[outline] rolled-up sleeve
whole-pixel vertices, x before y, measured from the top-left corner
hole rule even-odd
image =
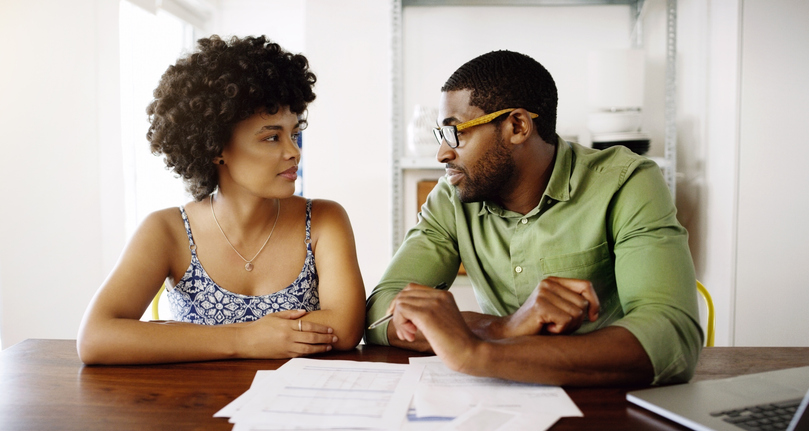
[[[373,290],[366,303],[366,320],[369,324],[385,316],[389,305],[400,291],[410,282],[429,286],[433,286],[443,282],[451,286],[457,275],[460,264],[460,259],[454,231],[456,206],[450,189],[443,178],[430,194],[421,209],[417,225],[408,232],[402,244],[394,256],[380,282]],[[371,330],[366,329],[365,335],[366,343],[382,345],[388,345],[387,323]]]
[[[616,193],[612,202],[607,223],[613,234],[616,284],[624,316],[611,324],[626,328],[638,339],[651,360],[655,374],[653,384],[687,382],[693,375],[703,343],[703,334],[699,322],[694,268],[688,245],[688,233],[676,219],[676,211],[668,189],[657,166],[649,162],[642,162],[627,171],[626,181]]]

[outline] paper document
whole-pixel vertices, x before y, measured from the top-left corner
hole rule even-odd
[[[554,415],[544,415],[534,414],[530,415],[522,414],[505,410],[486,408],[478,406],[470,410],[435,431],[496,431],[545,430],[551,427],[559,418]]]
[[[297,358],[291,360],[250,389],[247,401],[232,413],[230,421],[245,429],[348,428],[398,429],[406,415],[410,400],[420,377],[423,367],[403,364],[306,359]]]
[[[214,417],[229,417],[234,426],[232,431],[321,430],[481,431],[544,430],[550,428],[560,417],[583,415],[561,387],[519,383],[500,379],[475,377],[450,370],[436,357],[410,358],[410,364],[400,364],[308,359],[292,359],[275,371],[258,370],[250,389],[216,413]]]
[[[258,370],[251,385],[251,388],[219,411],[213,417],[230,418],[259,391],[253,390],[262,385],[272,385],[271,376],[274,370]],[[400,431],[435,431],[450,420],[443,420],[435,421],[430,418],[422,419],[415,418],[415,410],[412,405],[411,401],[407,416],[402,418],[401,424],[396,429]],[[233,426],[233,431],[261,431],[268,430],[277,431],[278,427],[274,426],[268,427],[263,427],[258,424],[247,425],[238,423]],[[342,429],[332,428],[327,431],[340,431]],[[350,428],[349,431],[358,431],[358,428]],[[297,431],[305,431],[300,428],[293,428]]]
[[[421,379],[415,393],[413,403],[418,417],[458,417],[476,407],[513,412],[529,415],[549,415],[556,418],[570,416],[582,416],[581,412],[561,387],[535,384],[526,384],[501,379],[477,377],[453,371],[444,365],[438,357],[410,357],[410,364],[423,364],[424,368]]]

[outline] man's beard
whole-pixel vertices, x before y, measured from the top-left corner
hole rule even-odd
[[[496,200],[501,194],[505,186],[511,181],[515,174],[516,167],[508,145],[500,135],[493,148],[477,161],[470,169],[462,168],[452,165],[453,168],[461,170],[465,175],[459,186],[455,185],[461,203],[468,203],[489,200]]]

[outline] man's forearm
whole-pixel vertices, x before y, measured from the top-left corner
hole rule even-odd
[[[608,327],[585,335],[553,336],[531,335],[483,342],[466,364],[460,371],[472,375],[501,378],[510,380],[545,384],[579,386],[584,385],[619,385],[636,384],[647,385],[653,381],[654,371],[649,357],[637,339],[626,329],[619,327]]]
[[[497,340],[505,338],[501,317],[485,314],[467,311],[461,313],[467,325],[474,334],[483,340]]]

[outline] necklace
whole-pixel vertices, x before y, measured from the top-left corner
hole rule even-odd
[[[280,200],[276,199],[278,207],[274,224],[268,237],[262,246],[252,259],[248,260],[238,252],[227,237],[218,221],[215,214],[212,201],[213,195],[210,195],[210,204],[212,215],[216,224],[226,241],[237,255],[245,262],[244,269],[249,272],[253,270],[254,266],[252,263],[268,243],[275,229],[280,213]]]

